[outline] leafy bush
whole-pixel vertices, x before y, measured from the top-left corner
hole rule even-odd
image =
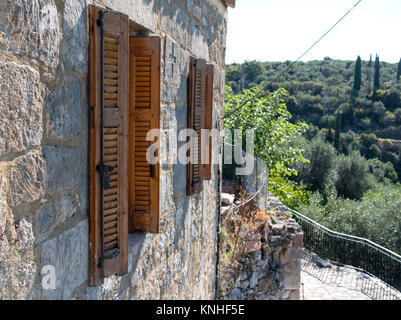
[[[336,170],[335,183],[335,187],[338,195],[342,197],[351,199],[360,200],[366,190],[371,188],[370,182],[368,179],[368,166],[366,161],[358,152],[354,151],[348,156],[340,155],[337,160],[338,161]]]

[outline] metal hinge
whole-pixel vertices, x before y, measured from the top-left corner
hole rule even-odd
[[[110,188],[110,174],[115,168],[114,166],[106,165],[102,163],[96,167],[96,170],[100,172],[100,173],[103,177],[103,186],[104,190],[106,190]]]

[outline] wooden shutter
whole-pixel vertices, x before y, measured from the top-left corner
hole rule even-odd
[[[194,139],[191,139],[190,160],[187,166],[187,195],[190,196],[201,191],[204,177],[204,167],[201,162],[201,129],[203,129],[205,125],[206,88],[206,61],[202,59],[197,60],[191,57],[188,81],[188,128],[194,129],[198,136]]]
[[[213,112],[213,83],[214,69],[212,64],[207,64],[206,71],[206,99],[205,122],[205,129],[212,130],[213,128],[212,120]],[[212,156],[212,137],[209,137],[208,141],[208,145],[205,146],[208,148],[209,162],[204,164],[204,180],[211,180]]]
[[[146,134],[150,129],[160,129],[160,54],[161,42],[159,37],[130,37],[130,98],[129,102],[130,118],[130,156],[129,160],[130,166],[130,181],[129,196],[130,218],[130,230],[138,230],[156,233],[159,232],[159,163],[152,165],[147,161],[146,154],[148,147],[156,141],[146,141]]]
[[[102,282],[103,277],[118,273],[123,274],[127,272],[128,266],[128,164],[126,151],[128,147],[128,16],[103,10],[93,6],[89,6],[89,110],[89,200],[90,222],[90,285],[96,285]]]

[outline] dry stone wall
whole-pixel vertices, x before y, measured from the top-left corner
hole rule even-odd
[[[266,191],[266,197],[268,201],[267,207],[270,219],[266,222],[266,228],[254,232],[254,238],[251,243],[247,243],[249,250],[248,256],[235,263],[235,269],[234,274],[231,268],[221,269],[220,274],[221,297],[224,299],[237,300],[300,300],[301,265],[303,250],[303,233],[301,227],[292,217],[288,208],[274,195]],[[233,215],[241,215],[240,202],[235,200],[233,195],[223,193],[222,211],[233,210]],[[224,180],[223,191],[236,193],[240,188],[239,184]],[[223,272],[229,272],[233,275],[230,279],[230,283],[226,282],[227,276]],[[249,185],[245,185],[250,197],[254,194],[249,191]],[[251,201],[258,207],[259,201]]]
[[[149,34],[162,37],[162,83],[161,128],[166,132],[175,132],[186,127],[186,81],[190,54],[205,59],[214,64],[214,123],[223,110],[226,25],[226,8],[217,0],[92,0],[0,0],[0,299],[160,299],[176,299],[180,298],[209,299],[214,298],[214,285],[218,191],[217,167],[213,169],[211,181],[204,181],[204,192],[191,198],[185,196],[186,176],[185,164],[166,164],[161,167],[161,230],[160,234],[138,233],[130,234],[129,273],[121,277],[113,276],[105,279],[103,286],[88,287],[88,182],[87,151],[88,145],[87,100],[88,40],[87,6],[91,3],[127,14],[131,21],[147,29]],[[55,273],[54,288],[43,287],[44,277],[48,275],[45,266],[53,266]],[[162,140],[161,154],[165,154],[174,147]],[[219,152],[219,146],[214,146],[214,152]]]

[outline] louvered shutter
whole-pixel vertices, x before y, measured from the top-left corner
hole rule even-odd
[[[196,137],[191,138],[191,147],[189,157],[190,160],[187,166],[187,195],[192,195],[201,191],[204,177],[204,167],[201,162],[201,129],[203,129],[205,124],[206,87],[206,61],[202,59],[197,60],[191,57],[190,62],[190,68],[188,82],[188,128],[192,129],[197,133]]]
[[[128,16],[104,10],[89,5],[90,36],[89,55],[89,198],[90,224],[90,285],[96,285],[102,282],[103,277],[118,273],[123,274],[127,272],[128,266],[127,252],[128,246],[128,165],[126,151],[128,147]]]
[[[130,37],[130,44],[130,155],[130,181],[129,196],[130,218],[130,230],[138,230],[155,233],[159,232],[159,163],[151,164],[147,161],[146,154],[148,147],[158,141],[147,141],[146,136],[150,129],[160,129],[160,38],[156,37]]]
[[[213,128],[212,120],[213,112],[213,83],[214,69],[212,64],[207,64],[206,71],[206,99],[205,122],[205,129],[212,130]],[[211,180],[212,156],[212,137],[209,137],[208,144],[205,144],[205,147],[208,148],[208,163],[204,163],[204,180]]]

